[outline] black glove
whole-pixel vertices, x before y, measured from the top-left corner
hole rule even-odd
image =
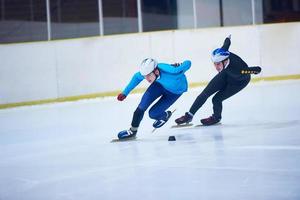
[[[257,66],[253,66],[255,67],[249,67],[250,71],[251,69],[252,74],[259,74],[261,71],[262,70],[261,67]]]
[[[261,67],[257,66],[253,66],[255,67],[249,67],[249,68],[245,70],[241,70],[241,74],[259,74],[261,71]]]
[[[183,63],[173,63],[175,64],[171,64],[171,66],[177,67],[181,65]]]

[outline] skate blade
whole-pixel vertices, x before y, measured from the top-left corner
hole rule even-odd
[[[157,129],[158,128],[154,128],[151,132],[152,133],[154,133]]]
[[[193,123],[186,123],[188,124],[184,124],[178,125],[179,124],[171,126],[171,128],[177,128],[188,127],[193,126]]]
[[[120,139],[116,138],[118,139],[113,139],[112,138],[111,143],[120,142],[136,141],[137,138],[136,137],[132,137],[130,138]]]
[[[222,123],[220,122],[212,125],[208,125],[200,124],[193,126],[196,127],[204,127],[215,126],[222,125]]]

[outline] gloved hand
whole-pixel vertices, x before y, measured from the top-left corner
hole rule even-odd
[[[249,68],[245,70],[241,70],[241,74],[255,74],[255,75],[260,73],[262,69],[260,68],[262,67],[256,66],[252,67],[249,67]]]
[[[229,39],[231,39],[231,34],[230,34],[226,37]]]
[[[119,101],[123,101],[126,97],[127,96],[122,93],[120,93],[117,97],[118,102]]]
[[[177,67],[181,65],[183,63],[173,63],[175,64],[171,64],[171,66]]]
[[[259,74],[261,71],[262,70],[261,67],[257,66],[253,66],[255,67],[249,67],[249,68],[252,72],[254,74]]]

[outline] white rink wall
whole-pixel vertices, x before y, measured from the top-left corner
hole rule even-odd
[[[300,23],[286,23],[279,24],[216,28],[168,31],[130,34],[88,38],[41,42],[0,45],[0,105],[5,104],[75,96],[109,92],[123,89],[137,70],[140,62],[147,57],[154,57],[160,62],[180,62],[186,59],[192,60],[192,68],[187,73],[189,83],[208,82],[216,73],[210,59],[211,50],[221,46],[226,36],[232,34],[232,42],[230,50],[238,54],[250,65],[262,65],[263,71],[259,77],[265,77],[300,74],[299,58],[300,32]],[[145,83],[139,87],[146,87]]]

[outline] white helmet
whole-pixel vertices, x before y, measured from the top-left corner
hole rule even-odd
[[[214,63],[223,61],[227,59],[229,57],[230,53],[230,52],[221,48],[219,48],[215,49],[212,53],[211,58]]]
[[[147,58],[143,60],[140,66],[140,71],[141,75],[145,76],[151,73],[157,66],[157,61],[151,58]]]

